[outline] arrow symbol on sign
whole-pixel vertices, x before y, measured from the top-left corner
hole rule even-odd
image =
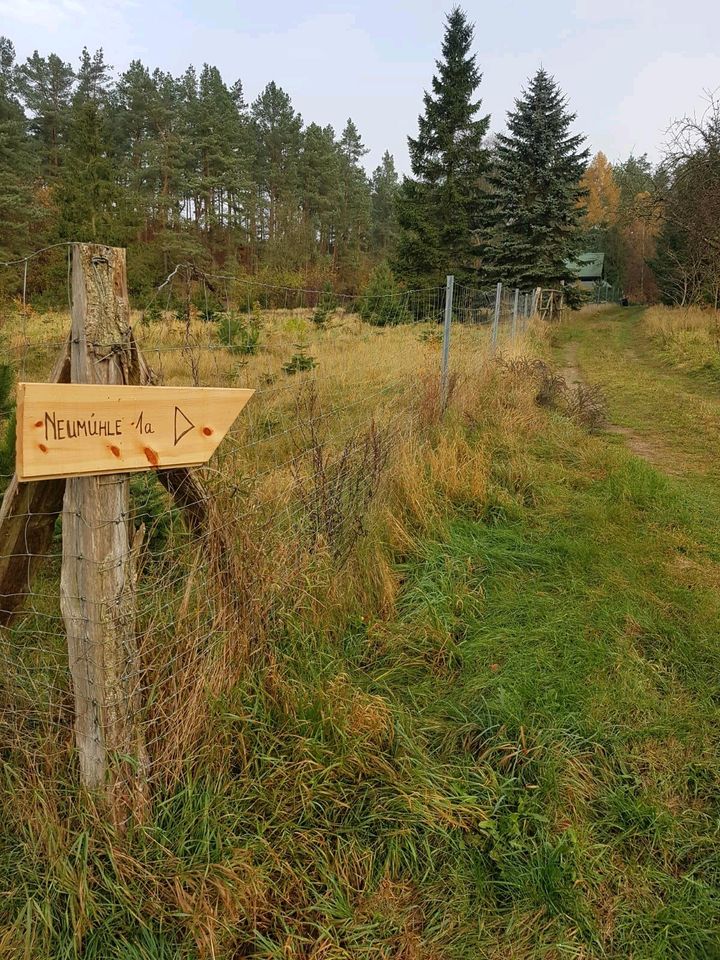
[[[194,428],[195,424],[182,412],[178,406],[175,406],[174,419],[174,446]]]

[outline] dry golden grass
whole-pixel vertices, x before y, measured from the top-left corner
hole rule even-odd
[[[649,335],[669,335],[684,331],[707,331],[716,328],[720,322],[720,317],[715,310],[693,306],[687,307],[675,307],[656,305],[646,309],[642,316],[642,324]]]
[[[688,373],[699,374],[716,382],[720,377],[720,312],[708,308],[655,306],[644,311],[641,320],[642,329],[657,345],[666,363]]]

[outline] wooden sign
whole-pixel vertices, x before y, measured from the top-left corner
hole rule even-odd
[[[18,388],[17,415],[16,471],[19,481],[128,472],[199,465],[207,462],[254,391],[249,389],[41,383],[19,383]]]

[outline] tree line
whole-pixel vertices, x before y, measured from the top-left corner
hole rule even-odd
[[[57,240],[89,240],[129,247],[130,278],[136,292],[156,281],[165,269],[181,260],[198,261],[206,266],[232,263],[249,272],[274,268],[279,278],[296,273],[306,278],[332,276],[352,287],[367,269],[367,260],[385,257],[394,239],[394,197],[399,182],[392,157],[387,152],[370,178],[361,164],[367,151],[351,118],[338,136],[331,126],[305,124],[285,91],[271,81],[251,104],[246,104],[240,80],[228,87],[216,67],[190,68],[179,78],[135,60],[114,82],[102,51],[83,50],[77,70],[57,56],[35,54],[17,64],[12,43],[4,37],[0,41],[0,259],[10,259]]]
[[[58,240],[95,240],[128,247],[131,292],[142,296],[178,262],[260,276],[272,283],[360,292],[374,269],[373,289],[441,283],[448,273],[477,286],[501,281],[519,288],[573,286],[572,260],[584,250],[605,252],[607,279],[633,299],[718,300],[718,166],[720,126],[716,104],[701,121],[678,124],[669,157],[655,169],[644,155],[612,165],[601,152],[591,162],[565,95],[543,67],[531,77],[507,114],[506,132],[492,137],[478,92],[482,78],[472,47],[474,27],[459,7],[447,15],[441,52],[415,135],[408,138],[411,172],[401,183],[389,151],[370,176],[362,163],[367,151],[351,118],[342,131],[303,120],[286,92],[272,82],[248,105],[240,79],[228,86],[215,66],[190,67],[179,78],[135,60],[115,80],[102,52],[83,50],[77,70],[54,54],[17,61],[11,41],[0,38],[0,259],[11,259]],[[61,280],[61,265],[35,268],[31,281],[41,288]]]

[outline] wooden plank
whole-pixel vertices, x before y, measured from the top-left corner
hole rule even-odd
[[[147,778],[148,760],[141,723],[141,678],[136,639],[136,551],[130,537],[129,480],[126,473],[113,476],[72,477],[66,481],[63,509],[63,554],[60,589],[61,608],[65,622],[75,707],[75,734],[82,784],[90,790],[103,790],[115,822],[123,826],[132,814],[141,818],[147,807]],[[72,280],[71,380],[108,386],[122,385],[137,362],[130,329],[124,250],[93,244],[73,245]]]
[[[20,383],[18,387],[17,468],[20,480],[32,480],[137,471],[200,465],[208,460],[254,391],[245,389],[111,385]]]
[[[30,592],[34,575],[52,541],[56,520],[62,508],[65,485],[64,479],[33,483],[20,483],[16,473],[5,492],[0,509],[0,626],[8,626]],[[54,366],[51,376],[52,383],[67,383],[70,378],[70,349],[68,340]]]

